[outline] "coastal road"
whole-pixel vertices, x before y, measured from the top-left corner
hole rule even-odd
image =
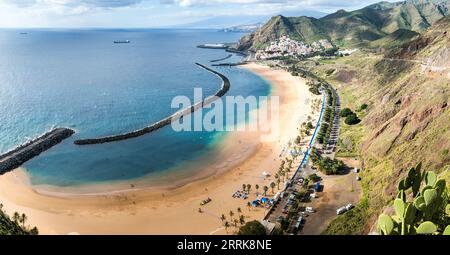
[[[308,148],[304,155],[304,156],[297,169],[291,179],[291,187],[282,191],[286,192],[283,197],[277,203],[274,207],[274,210],[267,218],[269,222],[275,222],[280,215],[285,216],[282,212],[285,207],[287,206],[289,197],[292,191],[301,189],[301,186],[295,181],[302,177],[305,178],[310,174],[315,172],[308,164],[309,155],[314,145],[317,134],[320,128],[323,117],[323,114],[326,107],[327,99],[326,94],[324,93],[321,111],[313,134],[310,140]]]

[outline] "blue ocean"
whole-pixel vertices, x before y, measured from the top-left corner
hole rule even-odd
[[[170,169],[179,169],[186,165],[214,154],[227,132],[176,132],[169,126],[147,135],[124,141],[88,146],[76,146],[72,141],[79,139],[118,134],[142,128],[179,110],[169,107],[174,96],[183,95],[193,98],[194,87],[201,87],[205,96],[213,94],[221,87],[221,80],[216,76],[196,66],[195,61],[210,66],[212,60],[223,58],[230,54],[222,50],[196,48],[198,44],[236,42],[243,34],[220,32],[209,30],[150,30],[146,29],[136,30],[81,30],[36,29],[28,30],[2,29],[0,33],[0,154],[5,152],[56,127],[68,127],[77,131],[73,136],[24,164],[33,186],[45,184],[64,187],[82,184],[125,180],[162,175]],[[232,67],[212,67],[230,78],[231,88],[227,95],[263,96],[270,94],[270,86],[265,80],[243,69]],[[238,62],[242,57],[235,55],[222,62]],[[130,44],[113,44],[117,40],[131,40]]]

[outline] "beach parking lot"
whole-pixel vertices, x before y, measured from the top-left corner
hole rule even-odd
[[[303,229],[297,234],[310,235],[317,235],[322,233],[333,219],[337,217],[336,212],[337,209],[350,203],[356,205],[359,201],[362,194],[362,190],[360,184],[356,179],[357,174],[350,170],[347,174],[343,175],[332,176],[320,175],[322,177],[323,191],[317,193],[318,197],[307,204],[317,210],[315,213],[309,215],[306,219]],[[357,161],[349,159],[341,159],[352,169],[357,166]]]

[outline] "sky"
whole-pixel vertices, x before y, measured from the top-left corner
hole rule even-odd
[[[286,13],[292,14],[313,11],[331,13],[339,9],[354,10],[381,1],[379,0],[0,0],[0,27],[37,27],[78,28],[91,27],[102,28],[148,28],[181,27],[194,23],[201,27],[201,20],[218,20],[222,18],[232,19],[236,18],[235,23],[240,21],[244,17],[254,17],[271,16]]]

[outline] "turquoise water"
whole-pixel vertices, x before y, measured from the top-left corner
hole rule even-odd
[[[162,174],[169,169],[176,168],[213,154],[226,134],[222,132],[175,132],[168,126],[156,132],[138,138],[113,143],[89,146],[78,146],[73,144],[73,140],[115,134],[141,128],[177,111],[169,106],[174,96],[183,95],[193,98],[193,87],[202,87],[205,96],[215,93],[221,84],[221,79],[196,66],[195,62],[210,65],[209,60],[222,58],[228,54],[222,50],[197,49],[196,45],[206,43],[236,42],[243,34],[227,33],[205,30],[31,30],[25,35],[16,30],[0,30],[0,154],[55,127],[68,127],[77,130],[75,135],[30,161],[24,165],[34,185],[45,184],[60,186],[69,186],[81,184],[132,179],[155,174]],[[257,96],[269,94],[269,84],[259,77],[247,71],[233,67],[219,67],[215,69],[224,74],[230,79],[232,86],[227,95]],[[113,44],[113,40],[130,40],[131,44]],[[234,56],[224,62],[238,61],[240,57]]]

